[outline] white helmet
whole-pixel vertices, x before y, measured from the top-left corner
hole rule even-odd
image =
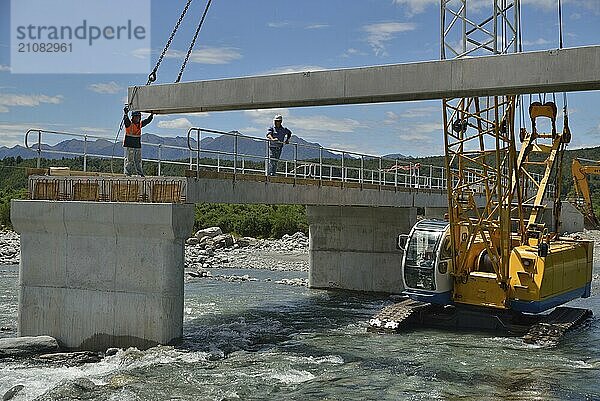
[[[283,119],[282,115],[277,115],[275,116],[273,121],[281,121],[279,122],[283,121]]]

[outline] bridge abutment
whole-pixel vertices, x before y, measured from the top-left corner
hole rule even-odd
[[[416,208],[408,207],[366,207],[344,206],[307,206],[307,215],[309,223],[310,237],[309,257],[310,261],[309,284],[310,288],[320,288],[343,289],[372,292],[400,293],[403,289],[400,268],[402,253],[396,246],[398,233],[408,233],[416,220]]]
[[[118,203],[29,200],[21,200],[12,202],[11,215],[12,223],[21,236],[19,336],[49,335],[56,338],[63,347],[76,349],[103,350],[109,347],[130,347],[145,348],[174,341],[182,336],[183,309],[184,242],[193,226],[193,205],[158,203]]]

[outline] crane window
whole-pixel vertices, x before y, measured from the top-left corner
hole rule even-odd
[[[411,237],[409,244],[407,248],[406,262],[406,266],[429,269],[434,269],[435,264],[437,245],[443,232],[425,231],[415,231]]]

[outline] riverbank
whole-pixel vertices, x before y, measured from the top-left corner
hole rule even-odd
[[[186,241],[185,252],[185,264],[186,272],[201,272],[207,269],[232,268],[242,269],[247,268],[278,271],[308,271],[308,239],[303,233],[299,232],[292,235],[285,235],[280,239],[257,239],[249,237],[236,238],[228,234],[222,234],[219,228],[211,228],[203,231],[218,233],[212,237],[203,237],[202,241],[198,239],[198,234]],[[0,231],[0,265],[14,265],[20,263],[20,246],[19,235],[12,231]]]

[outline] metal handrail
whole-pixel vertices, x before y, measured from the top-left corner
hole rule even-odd
[[[338,181],[350,183],[358,183],[362,186],[366,184],[422,189],[431,189],[446,190],[447,181],[444,167],[424,164],[320,146],[310,144],[290,143],[293,148],[293,160],[277,159],[284,165],[281,174],[287,177],[300,178],[312,178],[321,181]],[[200,169],[213,169],[233,172],[235,178],[238,173],[267,175],[268,163],[272,160],[269,153],[269,145],[272,140],[245,135],[235,131],[229,132],[193,127],[187,131],[187,147],[157,143],[142,142],[143,145],[158,148],[157,158],[143,158],[144,162],[158,163],[158,176],[162,174],[162,164],[188,166],[199,174]],[[42,153],[83,156],[83,169],[87,171],[87,157],[105,159],[112,158],[123,159],[123,156],[113,156],[88,153],[88,140],[106,140],[116,145],[116,139],[93,135],[35,129],[29,129],[25,135],[25,147],[37,153],[37,164],[40,168]],[[42,137],[47,134],[79,138],[83,138],[83,152],[42,149]],[[202,133],[233,137],[233,151],[202,149]],[[248,140],[264,144],[264,154],[258,155],[239,152],[239,140]],[[163,149],[179,150],[186,154],[187,161],[163,159]],[[319,156],[305,159],[299,159],[299,148],[313,150]],[[484,171],[474,169],[472,174],[467,175],[466,180],[471,183],[475,183]],[[325,152],[333,153],[339,159],[339,163],[334,163],[323,157]],[[202,165],[200,161],[202,154],[211,155],[212,159]],[[37,140],[35,144],[30,144],[30,135],[37,133]],[[366,161],[371,161],[376,165],[373,169],[365,167]],[[264,168],[247,162],[264,163]],[[193,146],[192,139],[196,139],[197,145]],[[484,192],[484,188],[481,184],[480,194]],[[534,189],[534,184],[529,184]],[[195,133],[196,138],[191,137]]]
[[[117,143],[116,139],[100,136],[57,131],[34,129],[29,129],[25,135],[25,147],[37,153],[37,167],[41,167],[41,157],[43,153],[76,156],[83,157],[83,171],[87,173],[87,158],[92,157],[102,159],[109,159],[114,158],[123,160],[125,156],[108,155],[104,155],[87,152],[87,144],[89,139],[102,140],[106,140],[112,143],[113,145]],[[67,151],[48,149],[42,149],[42,140],[43,134],[47,134],[71,137],[84,139],[84,152]],[[188,147],[160,144],[148,142],[142,142],[142,145],[159,148],[159,159],[143,158],[142,161],[149,162],[153,162],[158,164],[159,176],[161,175],[161,168],[162,164],[180,165],[191,166],[191,163],[178,161],[174,160],[162,159],[161,154],[161,149],[165,148],[179,150],[189,153]],[[30,145],[28,136],[32,133],[38,133],[37,141],[34,145]]]

